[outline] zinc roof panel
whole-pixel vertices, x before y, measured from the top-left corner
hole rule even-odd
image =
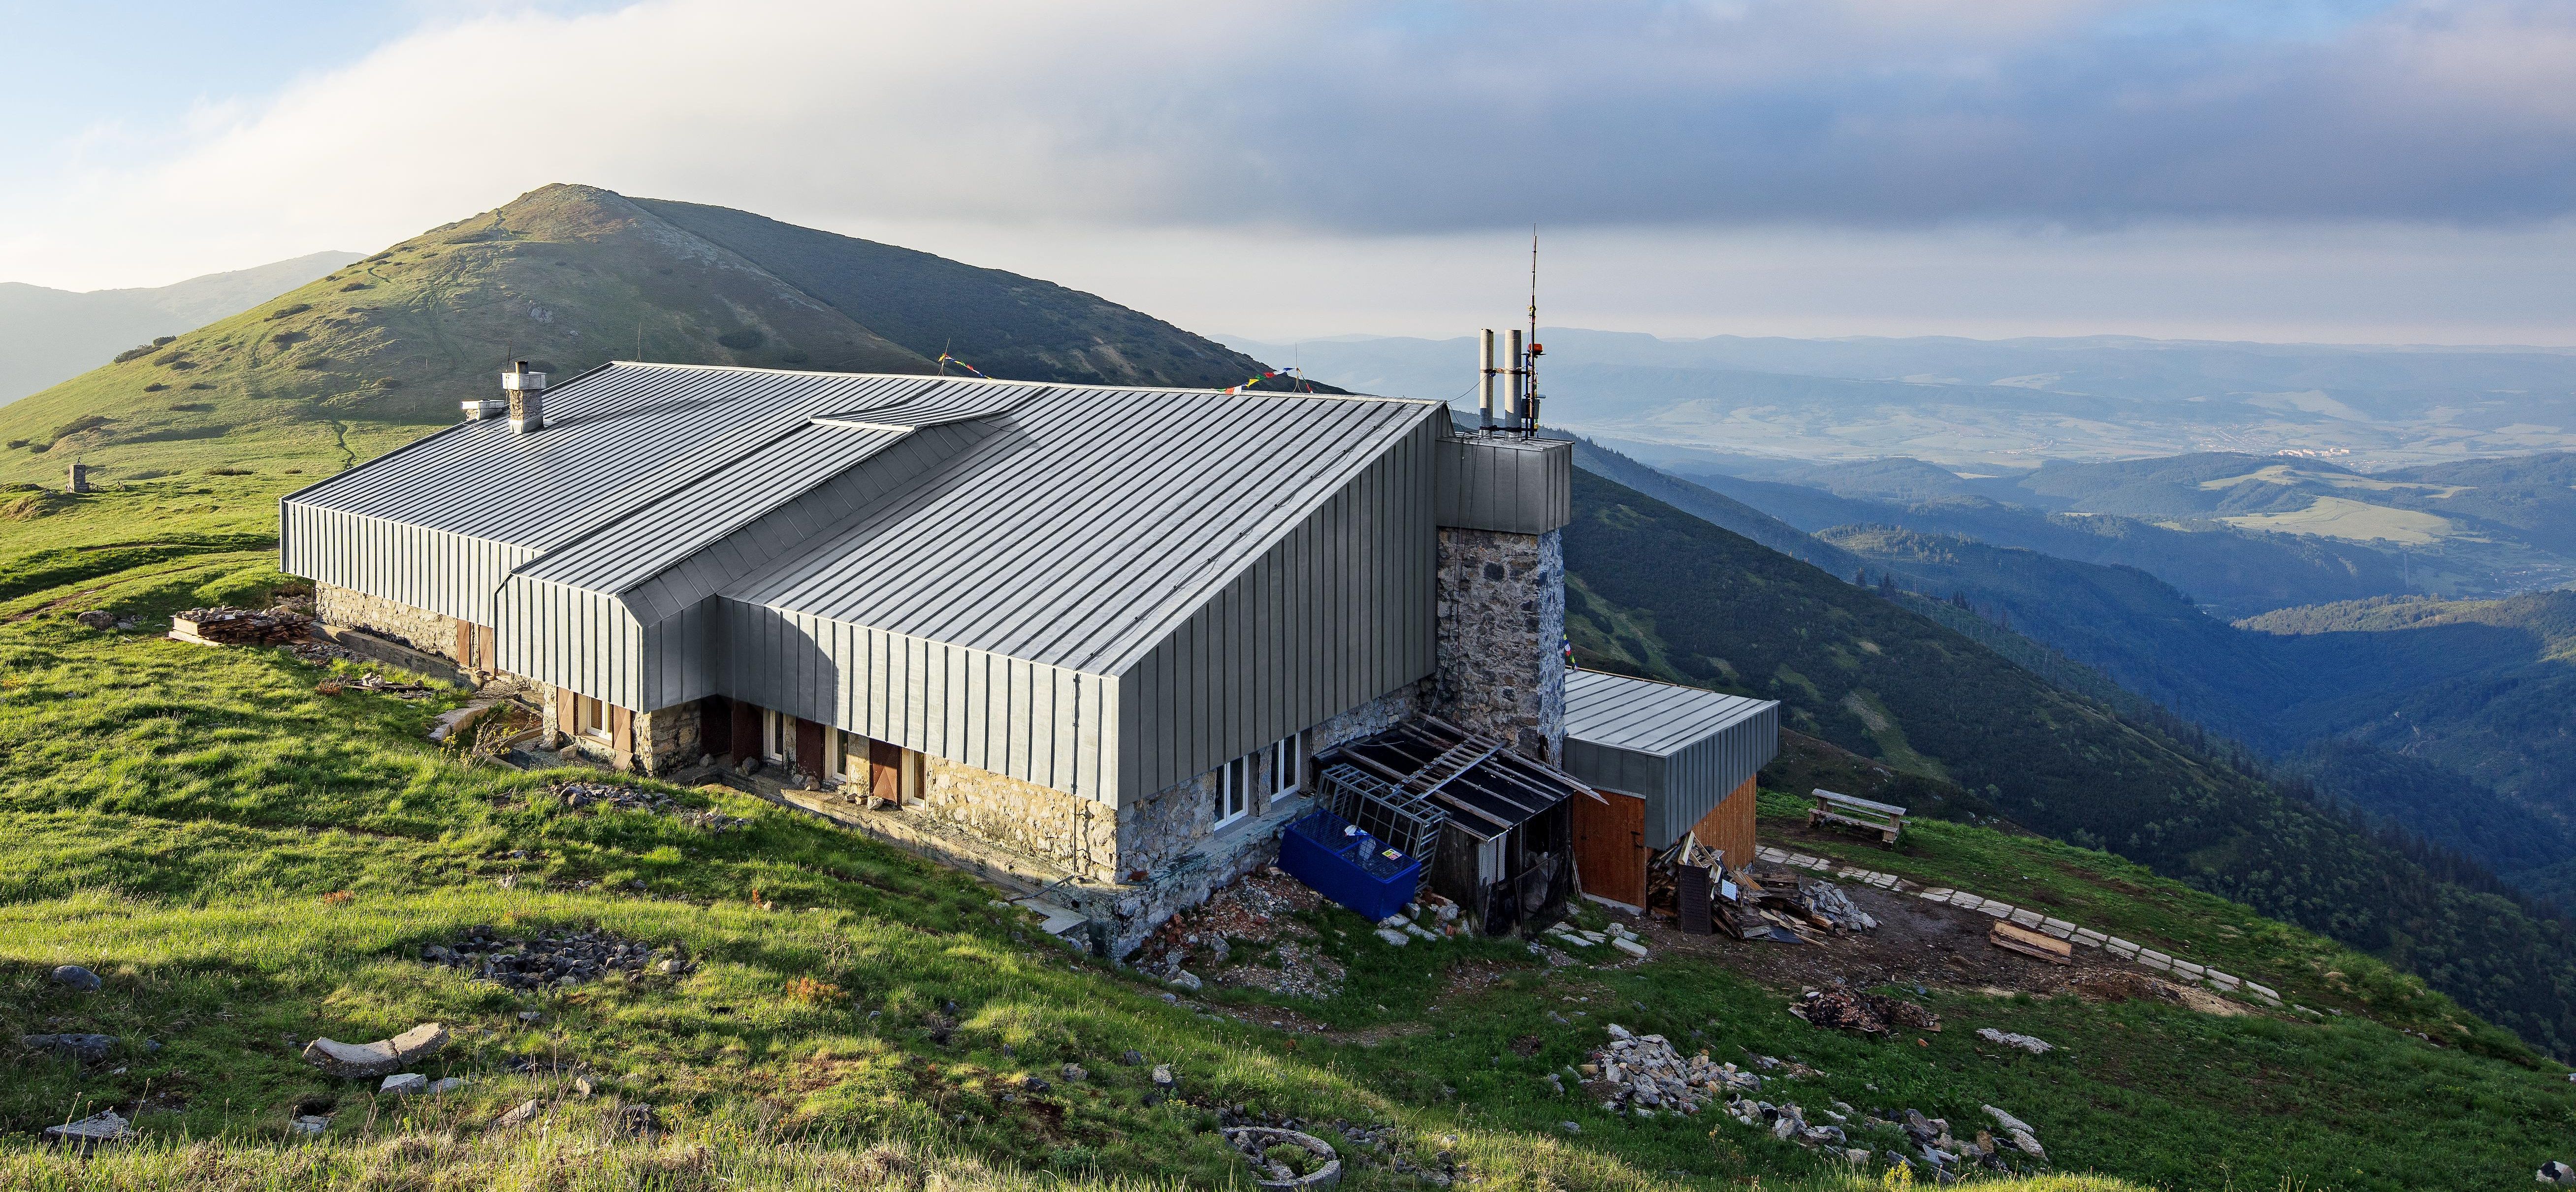
[[[1772,702],[1596,671],[1572,670],[1567,674],[1565,728],[1568,737],[1596,745],[1665,756],[1751,720]]]

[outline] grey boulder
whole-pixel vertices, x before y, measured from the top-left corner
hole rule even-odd
[[[79,1121],[46,1127],[42,1133],[48,1141],[81,1150],[123,1143],[133,1137],[133,1132],[126,1120],[111,1109]]]
[[[76,965],[63,965],[55,968],[51,975],[55,982],[84,992],[98,990],[103,982],[95,973],[84,967]]]
[[[34,1050],[49,1051],[68,1056],[82,1062],[95,1062],[106,1058],[116,1042],[115,1037],[106,1035],[69,1033],[20,1036],[21,1045]]]

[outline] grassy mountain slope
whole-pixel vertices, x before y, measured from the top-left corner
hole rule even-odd
[[[2393,644],[2405,652],[2394,656],[2418,681],[2372,699],[2359,695],[2329,712],[2351,738],[2443,765],[2576,821],[2576,727],[2571,727],[2569,709],[2576,708],[2576,592],[2554,590],[2489,601],[2370,601],[2285,610],[2241,623],[2313,657],[2390,656]],[[2463,671],[2444,665],[2458,655],[2490,653],[2500,658],[2499,664]]]
[[[15,283],[0,283],[0,405],[94,368],[118,352],[166,335],[175,335],[302,285],[359,258],[357,253],[321,252],[257,267],[200,276],[162,287],[73,292]]]
[[[1669,506],[1578,471],[1574,522],[1566,532],[1570,631],[1580,655],[1682,681],[1784,700],[1788,726],[1901,767],[1936,773],[1982,793],[2014,819],[2058,838],[2106,848],[2164,873],[2387,957],[2552,1054],[2576,1054],[2576,964],[2565,924],[2536,921],[2505,899],[2446,884],[2341,820],[2068,693],[1929,620]]]
[[[1775,550],[1839,575],[1850,575],[1866,564],[1850,552],[1731,497],[1645,465],[1580,437],[1574,436],[1576,466],[1653,497]]]
[[[730,250],[919,355],[934,359],[944,351],[995,377],[1183,387],[1223,387],[1241,384],[1265,370],[1259,361],[1142,313],[1053,283],[996,270],[972,267],[922,252],[791,225],[746,212],[696,204],[640,199],[635,202],[667,223]]]
[[[90,462],[112,479],[223,466],[335,470],[456,419],[460,400],[498,395],[494,374],[518,358],[563,376],[618,358],[852,371],[932,372],[938,338],[987,336],[1010,365],[974,361],[988,373],[1009,378],[1223,386],[1243,382],[1251,363],[1166,324],[1060,287],[713,208],[638,202],[594,187],[555,185],[397,245],[280,297],[0,409],[0,480],[58,480],[67,461]],[[886,315],[929,310],[931,320],[902,324],[919,351],[853,319],[851,307]],[[657,210],[741,242],[759,261],[675,225]],[[767,267],[787,270],[824,291],[811,293]]]
[[[2133,567],[2159,578],[2223,617],[2249,616],[2279,608],[2414,591],[2400,561],[2370,547],[2327,540],[2241,531],[2221,523],[2202,521],[2183,529],[2119,515],[2047,513],[1973,494],[1918,501],[1897,501],[1821,490],[1808,484],[1693,473],[1702,484],[1811,532],[1847,525],[1889,525],[1927,533],[1964,536],[2000,546],[2033,550],[2082,564]]]
[[[234,575],[221,547],[280,481],[222,476],[53,500],[26,525],[51,552],[200,537],[216,546],[26,591],[0,607],[0,1015],[124,1039],[107,1062],[79,1068],[0,1043],[16,1078],[0,1086],[0,1185],[246,1189],[364,1186],[1087,1188],[1154,1178],[1217,1187],[1243,1175],[1213,1131],[1221,1107],[1383,1127],[1407,1156],[1509,1192],[1877,1187],[1824,1158],[1715,1117],[1617,1118],[1543,1080],[1600,1043],[1608,1020],[1730,1057],[1793,1056],[1816,1071],[1774,1084],[1765,1097],[1976,1118],[1980,1104],[2006,1106],[2038,1127],[2058,1167],[2177,1187],[2225,1176],[2246,1187],[2479,1188],[2552,1157],[2576,1114],[2576,1085],[2509,1061],[2516,1048],[2420,982],[2325,940],[2097,852],[1976,827],[1925,824],[1900,852],[1811,843],[1925,880],[1995,891],[2250,975],[2334,1016],[2214,1016],[2159,1002],[1991,994],[1959,981],[1906,989],[1949,1021],[1946,1032],[1875,1042],[1815,1030],[1786,1013],[1798,981],[1747,975],[1785,953],[1767,944],[1551,967],[1515,941],[1388,947],[1339,910],[1300,915],[1348,978],[1338,995],[1315,999],[1226,986],[1168,1005],[1158,984],[1039,944],[986,887],[738,794],[658,789],[747,823],[716,833],[652,812],[572,810],[546,792],[553,775],[467,767],[420,740],[429,716],[456,701],[316,691],[321,672],[275,651],[199,647],[79,628],[69,613],[92,605],[153,619]],[[695,971],[519,996],[410,959],[478,922],[512,932],[595,926],[691,956]],[[374,1038],[428,1018],[457,1038],[423,1072],[472,1082],[445,1098],[401,1100],[316,1076],[294,1057],[300,1040]],[[134,1114],[151,1144],[84,1160],[25,1142],[25,1131],[103,1106]],[[670,1135],[656,1144],[613,1137],[612,1110],[650,1103]],[[1977,1027],[2035,1032],[2060,1050],[2037,1058],[1980,1044]],[[490,1130],[495,1115],[531,1097],[550,1109],[543,1130]],[[93,966],[107,987],[76,995],[46,979],[59,962]],[[1373,1163],[1345,1178],[1362,1192],[1425,1186]],[[1158,1098],[1127,1048],[1174,1069],[1180,1094]],[[334,1115],[319,1140],[287,1129],[296,1112]],[[2073,1179],[1997,1192],[2081,1192],[2107,1185]],[[595,1092],[574,1096],[569,1072],[585,1068]]]

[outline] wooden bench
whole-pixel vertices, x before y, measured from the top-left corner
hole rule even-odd
[[[1893,847],[1899,839],[1907,812],[1905,808],[1815,788],[1812,793],[1817,805],[1809,812],[1808,820],[1810,827],[1832,824],[1856,829],[1879,836],[1883,845]]]

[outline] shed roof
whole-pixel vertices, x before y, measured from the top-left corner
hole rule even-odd
[[[1771,702],[1696,688],[1591,670],[1570,670],[1566,679],[1565,735],[1597,745],[1665,757],[1760,715]]]

